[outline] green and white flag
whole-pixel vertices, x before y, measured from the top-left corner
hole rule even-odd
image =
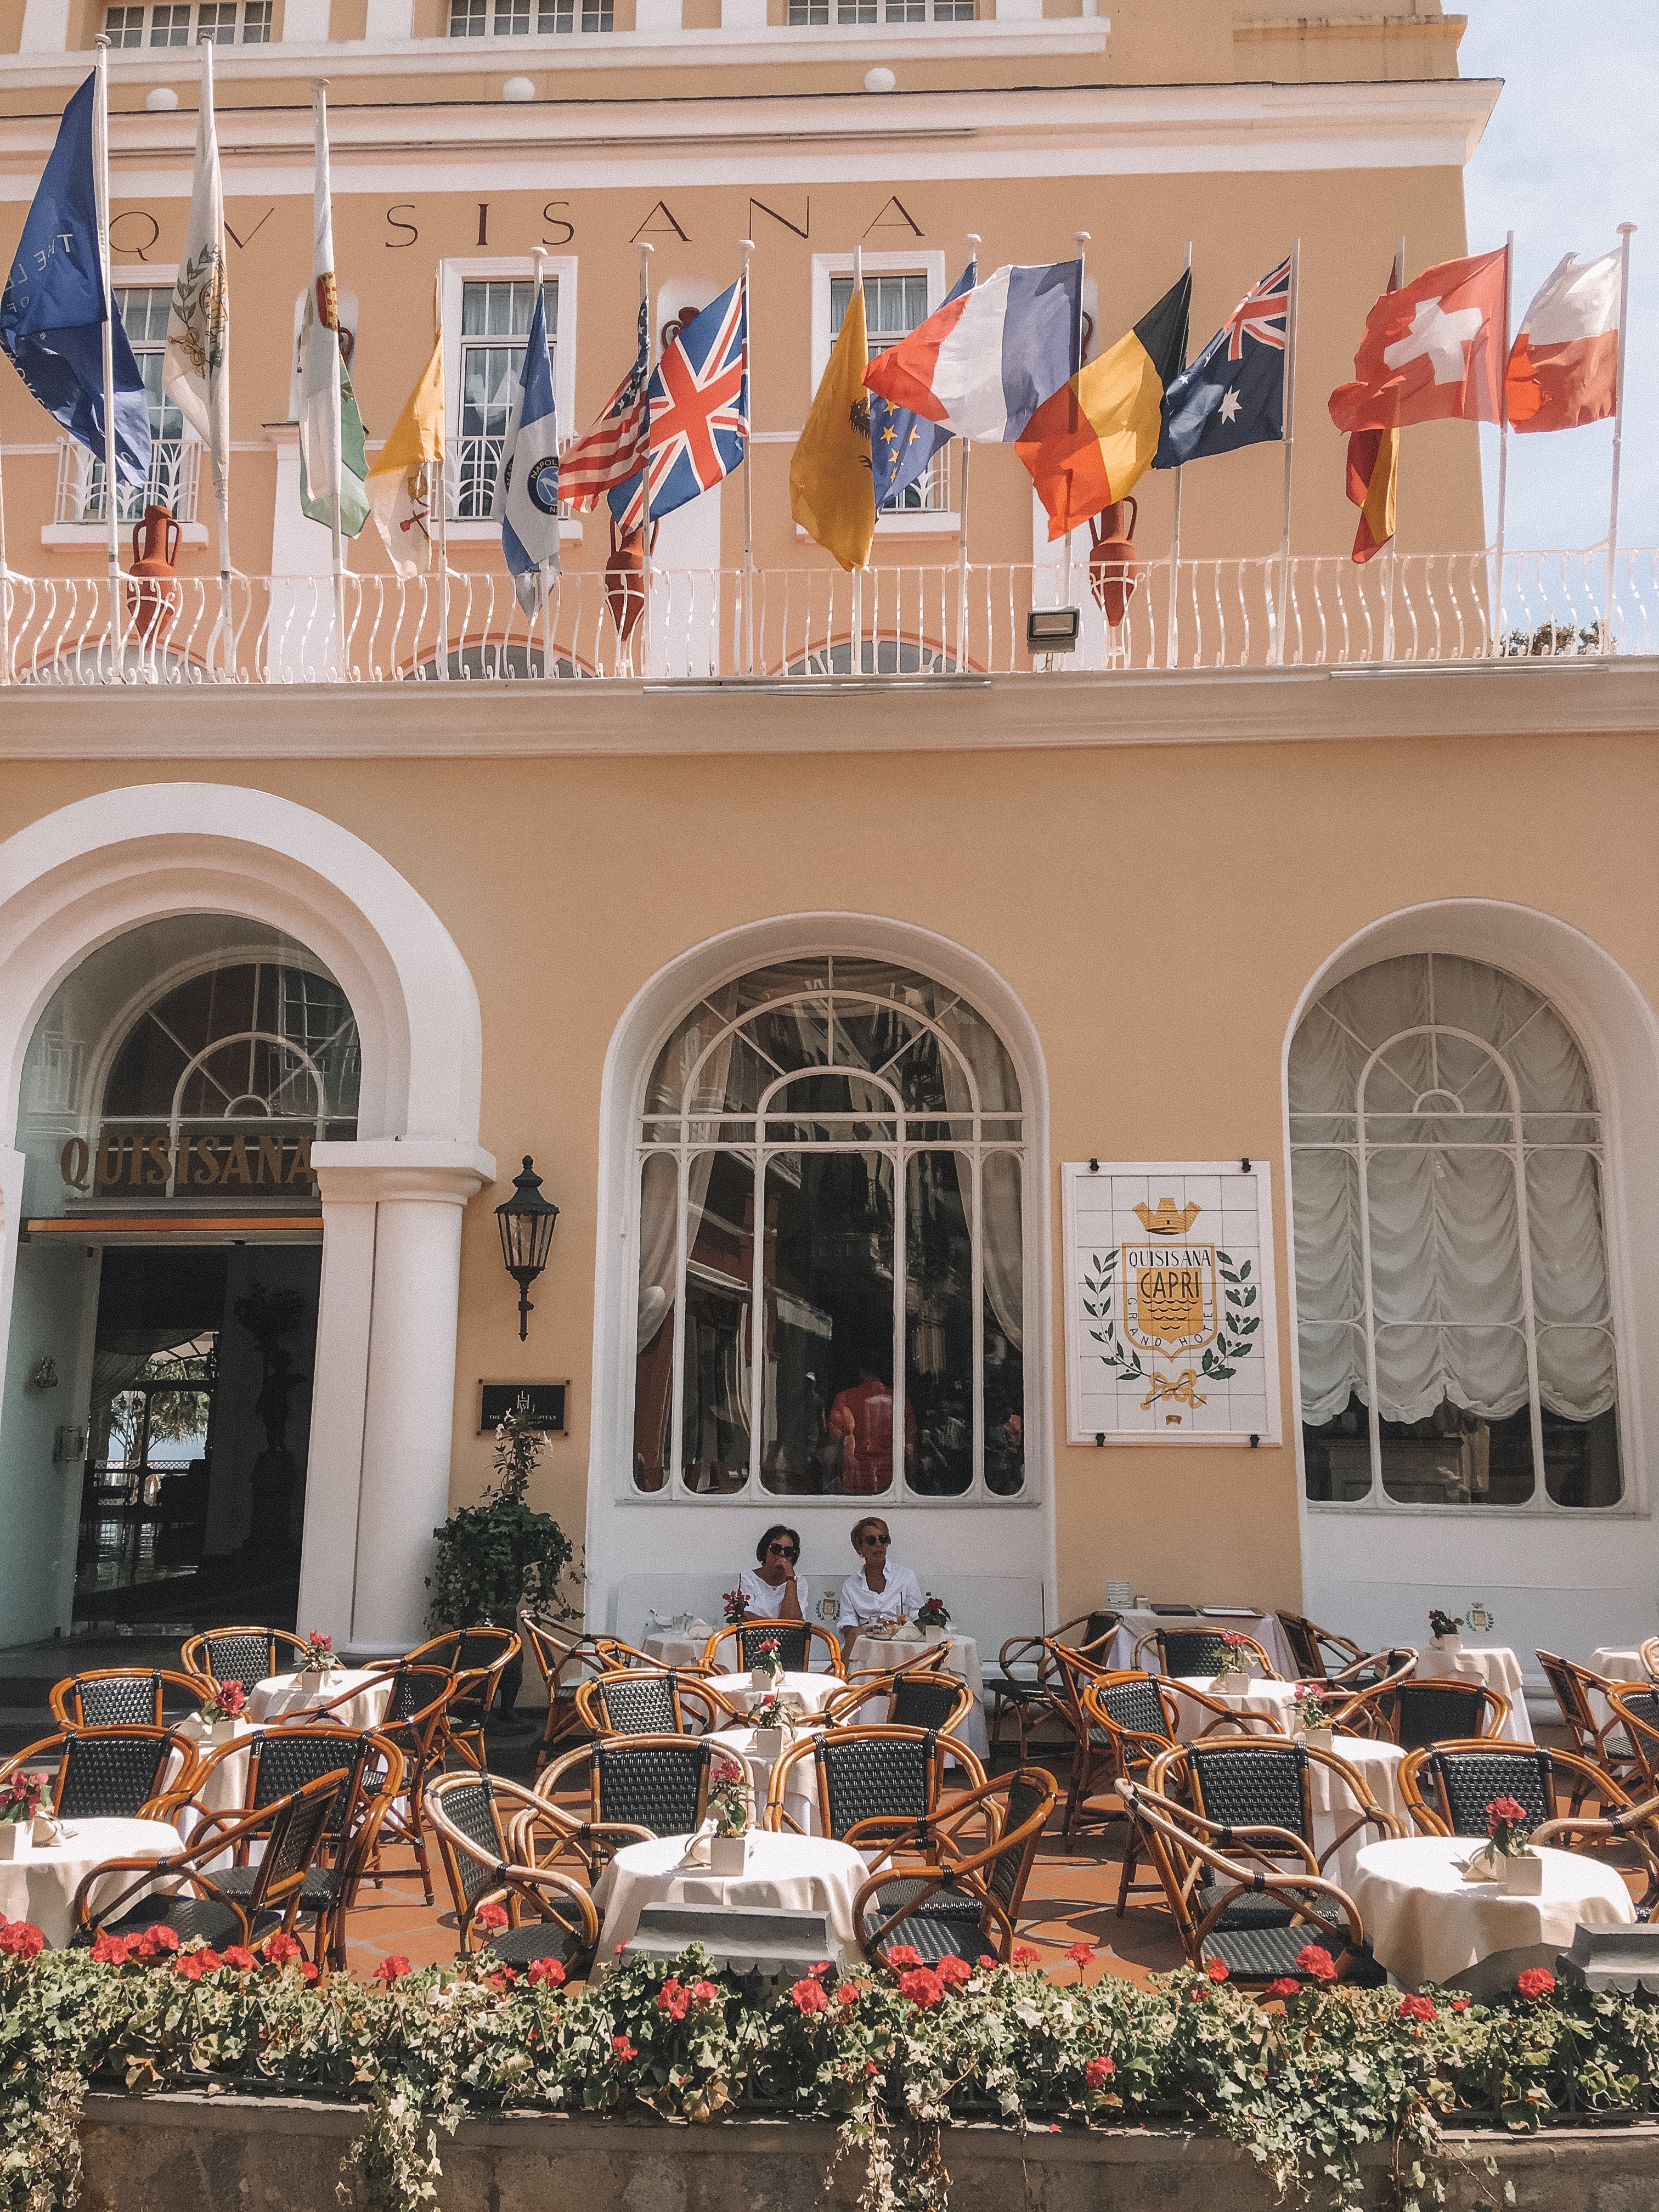
[[[363,430],[340,339],[331,229],[331,206],[325,94],[319,84],[315,94],[315,173],[313,210],[313,270],[300,337],[301,395],[299,424],[301,507],[309,519],[328,526],[333,522],[335,497],[338,496],[342,536],[356,538],[371,512],[364,485],[366,471]]]

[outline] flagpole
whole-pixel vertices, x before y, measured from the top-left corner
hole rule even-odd
[[[1507,466],[1509,455],[1510,426],[1507,403],[1507,366],[1511,342],[1512,276],[1514,233],[1511,228],[1506,235],[1504,304],[1504,323],[1500,377],[1499,405],[1500,446],[1495,549],[1495,570],[1492,611],[1497,651],[1501,657],[1506,651],[1504,623],[1504,569],[1506,524]]]
[[[1395,572],[1397,557],[1397,531],[1400,508],[1399,494],[1399,452],[1396,430],[1396,446],[1395,465],[1395,502],[1396,529],[1390,534],[1388,549],[1387,595],[1384,618],[1383,658],[1385,662],[1392,662],[1394,656]],[[1401,233],[1397,239],[1392,279],[1392,289],[1397,290],[1403,286],[1406,254],[1406,236]]]
[[[538,563],[544,660],[544,680],[551,680],[555,674],[551,609],[552,576],[548,558],[544,554]],[[547,256],[544,249],[538,246],[532,251],[532,328],[534,329],[536,305],[541,301],[544,280],[544,267]]]
[[[336,675],[343,678],[346,672],[346,640],[343,542],[342,524],[343,476],[343,424],[331,443],[334,456],[331,506],[331,526],[337,635]],[[320,149],[327,149],[326,79],[313,79],[313,85]],[[342,358],[337,304],[334,326],[335,356],[332,410],[340,414],[339,377]],[[329,185],[331,238],[331,177]],[[338,295],[337,272],[334,272],[337,303]]]
[[[958,672],[964,672],[967,667],[968,598],[967,525],[971,441],[962,438],[958,496],[958,586],[957,665]],[[971,260],[976,264],[981,234],[965,234],[963,242],[969,246]],[[1081,289],[1079,286],[1079,330],[1081,319]]]
[[[106,33],[96,39],[94,145],[95,201],[100,266],[105,312],[101,327],[105,489],[112,635],[116,679],[124,680],[125,645],[120,592],[115,437],[112,319],[114,313],[109,240],[107,65],[110,40]]]
[[[654,349],[650,325],[648,267],[655,246],[648,241],[638,241],[635,246],[640,257],[640,301],[646,312],[646,376],[641,402],[644,411],[645,448],[641,471],[641,631],[643,639],[641,674],[649,676],[651,659],[650,622],[651,537],[649,477],[650,462],[650,410],[649,387]]]
[[[435,468],[435,493],[437,520],[437,543],[440,560],[439,607],[441,633],[438,659],[438,680],[449,681],[449,648],[448,629],[450,603],[447,532],[447,393],[440,393],[444,405],[440,425],[444,444],[428,468],[428,503],[435,495],[429,474]],[[441,270],[434,267],[434,340],[442,338]]]
[[[1073,374],[1079,374],[1083,365],[1083,322],[1086,245],[1091,241],[1091,234],[1079,229],[1073,234],[1073,240],[1077,248],[1079,307],[1076,354]],[[1073,531],[1068,527],[1065,538],[1065,562],[1062,605],[1069,607],[1072,602]],[[1069,488],[1068,484],[1067,518],[1069,523]],[[1054,665],[1051,654],[1048,665]]]
[[[852,633],[849,666],[849,675],[855,679],[862,675],[862,568],[852,571]],[[854,246],[853,289],[847,312],[850,315],[854,300],[863,307],[861,241]],[[878,672],[875,668],[875,656],[872,653],[872,673]],[[867,319],[866,315],[866,357],[867,361]]]
[[[1638,226],[1629,221],[1618,225],[1621,243],[1620,318],[1615,374],[1616,381],[1614,422],[1612,456],[1609,524],[1605,588],[1605,641],[1607,650],[1612,647],[1625,388],[1630,265],[1630,240]]]
[[[221,604],[220,635],[224,675],[231,676],[232,635],[228,479],[229,453],[226,450],[222,468],[214,470]],[[212,55],[215,40],[205,34],[198,40],[202,66],[201,101],[213,134],[216,167],[217,164],[216,129]],[[216,244],[222,263],[224,243],[222,232]],[[228,373],[228,362],[222,365],[220,373]]]
[[[1290,599],[1291,528],[1294,434],[1295,368],[1299,279],[1299,236],[1293,240],[1288,290],[1286,345],[1281,405],[1281,417],[1284,449],[1283,505],[1278,619],[1277,663],[1285,665]]]
[[[754,241],[747,237],[738,240],[741,256],[744,331],[744,371],[747,391],[744,450],[744,480],[743,491],[744,544],[744,673],[752,676],[754,671],[752,489],[752,424],[755,404],[752,343],[752,323],[750,314],[749,276]]]
[[[0,684],[10,684],[11,675],[9,623],[10,583],[6,551],[3,459],[3,446],[0,441]]]
[[[1182,468],[1178,463],[1175,471],[1174,501],[1171,550],[1170,588],[1166,639],[1166,667],[1172,668],[1176,665],[1178,644],[1178,585],[1182,526]],[[1190,278],[1193,251],[1192,241],[1188,240],[1185,251],[1185,270]]]

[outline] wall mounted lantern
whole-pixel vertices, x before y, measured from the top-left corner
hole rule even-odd
[[[532,1306],[527,1291],[545,1267],[559,1208],[542,1195],[541,1178],[533,1172],[532,1156],[526,1155],[520,1174],[514,1178],[514,1195],[495,1208],[505,1267],[520,1286],[520,1341],[527,1339],[527,1320]]]

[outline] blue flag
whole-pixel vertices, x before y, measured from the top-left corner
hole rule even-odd
[[[1252,289],[1198,356],[1167,386],[1162,404],[1162,429],[1153,467],[1162,470],[1257,443],[1281,440],[1291,263],[1288,258]]]
[[[872,390],[869,398],[872,474],[875,501],[878,511],[922,474],[933,459],[953,434],[945,425],[907,409],[891,404]],[[972,260],[941,307],[972,292],[976,283],[976,260]]]
[[[542,563],[559,568],[559,467],[556,404],[549,351],[544,289],[538,285],[532,318],[495,483],[492,514],[501,521],[503,551],[520,604],[527,614],[535,614],[542,602]]]
[[[0,343],[33,396],[77,440],[101,460],[105,452],[101,327],[109,311],[100,264],[93,151],[95,76],[89,76],[68,105],[0,296]],[[142,486],[149,473],[151,435],[148,399],[124,326],[117,317],[112,330],[116,470],[120,480]]]

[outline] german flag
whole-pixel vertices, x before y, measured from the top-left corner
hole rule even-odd
[[[1352,434],[1347,444],[1346,491],[1349,501],[1362,509],[1351,557],[1354,564],[1365,564],[1393,538],[1395,524],[1395,491],[1400,434],[1398,428],[1363,430]]]
[[[1049,516],[1048,539],[1055,541],[1131,491],[1152,464],[1159,443],[1164,393],[1185,367],[1191,290],[1190,271],[1186,273],[1133,328],[1101,357],[1084,367],[1036,410],[1015,445]]]

